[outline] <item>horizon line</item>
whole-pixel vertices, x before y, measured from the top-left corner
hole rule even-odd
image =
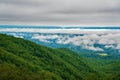
[[[44,26],[48,27],[50,26],[57,27],[114,27],[112,26],[117,27],[119,26],[120,28],[120,25],[47,25],[35,24],[0,24],[0,26],[37,26],[35,27],[39,26],[37,27],[42,26],[46,27]]]

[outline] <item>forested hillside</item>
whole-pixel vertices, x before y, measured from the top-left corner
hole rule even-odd
[[[120,70],[118,66],[112,67],[111,66],[112,65],[108,65],[106,66],[110,66],[108,73],[109,72],[111,72],[111,75],[106,76],[105,74],[102,74],[103,73],[107,73],[106,69],[103,70],[103,72],[98,71],[98,69],[96,69],[93,67],[92,66],[93,64],[88,63],[84,61],[85,59],[79,55],[75,53],[74,52],[64,48],[56,49],[49,48],[44,46],[37,45],[37,44],[30,41],[5,35],[6,34],[0,34],[0,80],[113,80],[120,80],[119,75],[120,77],[119,72],[111,71],[112,69],[115,70]],[[116,62],[116,64],[119,64],[119,62]],[[113,75],[112,73],[116,73],[116,74]],[[97,66],[97,65],[93,65],[95,66]]]

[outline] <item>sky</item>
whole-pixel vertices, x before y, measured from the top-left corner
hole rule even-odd
[[[0,0],[0,24],[23,24],[40,25],[120,25],[120,0]]]

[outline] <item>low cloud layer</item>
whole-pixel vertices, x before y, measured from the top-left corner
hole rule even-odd
[[[109,48],[116,49],[120,50],[120,32],[114,31],[95,31],[97,32],[90,31],[88,34],[88,31],[84,31],[84,33],[80,32],[79,35],[75,34],[77,35],[73,34],[75,35],[71,34],[64,35],[50,34],[46,35],[42,34],[33,34],[35,35],[31,38],[34,39],[38,39],[38,40],[43,42],[52,43],[54,39],[55,41],[56,39],[56,43],[59,44],[71,44],[77,46],[79,46],[85,49],[97,51],[105,51],[100,47],[99,46],[97,47],[94,46],[95,44],[104,45],[104,48],[108,49]],[[80,35],[81,34],[83,35]]]
[[[0,0],[0,24],[32,24],[49,25],[120,25],[120,4],[120,0]]]
[[[81,48],[82,47],[84,49],[92,50],[97,51],[103,51],[105,50],[103,49],[108,49],[119,50],[120,53],[120,32],[119,28],[118,30],[110,29],[112,30],[106,29],[78,29],[74,28],[68,29],[47,29],[31,28],[1,28],[0,31],[0,33],[8,33],[10,35],[14,35],[12,36],[23,38],[27,38],[37,40],[41,42],[57,44],[60,45],[58,44],[69,45],[69,44],[72,45],[77,46]],[[104,46],[104,48],[102,47],[100,45]],[[94,45],[99,45],[97,46]]]

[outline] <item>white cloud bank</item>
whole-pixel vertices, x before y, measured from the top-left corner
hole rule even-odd
[[[40,41],[47,42],[48,39],[55,39],[57,40],[56,43],[61,44],[72,44],[76,46],[81,46],[83,48],[96,51],[103,51],[103,49],[99,47],[95,47],[94,44],[106,45],[105,46],[105,48],[109,48],[118,49],[120,50],[120,31],[84,31],[82,32],[82,31],[78,33],[80,34],[84,34],[83,36],[79,36],[81,35],[77,36],[75,35],[71,37],[72,36],[69,36],[73,34],[65,35],[49,34],[50,35],[39,34],[41,35],[37,34],[36,34],[31,38],[35,39],[39,39]],[[48,42],[50,42],[49,40]]]
[[[72,44],[76,46],[79,46],[86,49],[97,51],[103,51],[103,49],[99,47],[95,47],[94,44],[97,44],[104,45],[106,49],[107,48],[119,49],[120,51],[120,30],[100,30],[102,29],[96,30],[90,30],[86,29],[88,30],[82,29],[83,30],[79,29],[41,29],[25,28],[26,29],[22,28],[2,28],[1,27],[0,32],[12,32],[10,33],[19,32],[29,32],[35,34],[32,37],[32,39],[37,39],[43,42],[53,43],[52,42],[52,40],[56,40],[56,43],[61,44]],[[25,36],[22,34],[20,35],[19,35],[22,39],[22,36]],[[43,33],[48,33],[48,35],[44,35]],[[67,34],[65,35],[61,35],[62,34]],[[60,35],[56,35],[59,33]],[[72,35],[75,34],[77,35]],[[82,35],[79,35],[80,34]]]

